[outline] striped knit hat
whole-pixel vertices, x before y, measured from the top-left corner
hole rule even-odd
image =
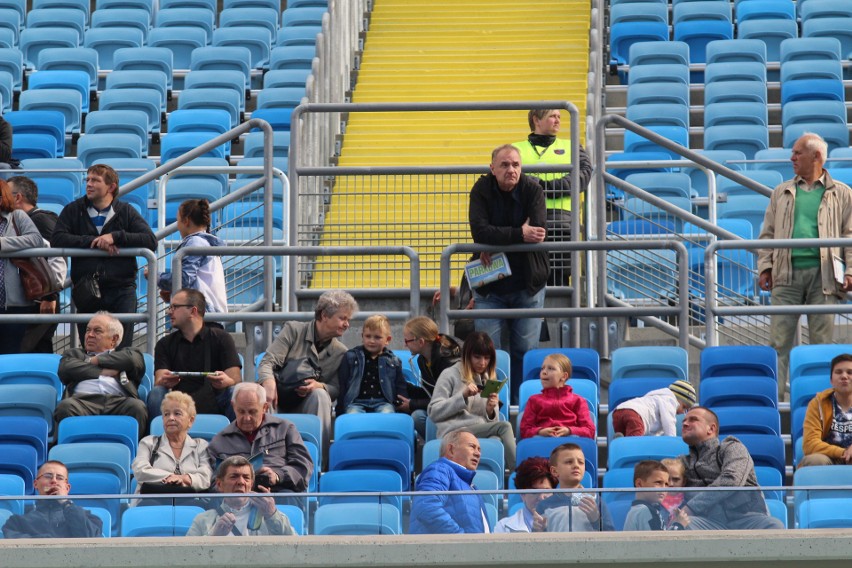
[[[697,400],[695,388],[689,382],[682,380],[678,380],[668,386],[668,387],[675,395],[678,400],[690,407],[694,406],[696,404]]]

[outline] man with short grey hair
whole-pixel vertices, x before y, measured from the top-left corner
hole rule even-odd
[[[852,238],[852,190],[844,183],[834,180],[824,168],[829,147],[821,137],[813,133],[805,133],[794,144],[791,157],[795,177],[782,183],[772,192],[759,239],[834,238]],[[852,248],[826,247],[827,248],[764,249],[758,250],[759,287],[765,291],[771,291],[772,306],[810,304],[835,304],[840,301],[841,293],[852,290]],[[772,315],[770,326],[770,344],[778,353],[778,377],[779,399],[783,399],[789,378],[789,356],[797,330],[800,314]],[[812,345],[834,343],[834,314],[808,314],[809,341]]]
[[[233,386],[232,404],[237,419],[217,434],[208,445],[208,452],[216,461],[237,455],[245,457],[262,456],[263,465],[257,472],[256,485],[266,487],[273,493],[305,491],[314,468],[310,455],[295,425],[291,422],[268,413],[269,409],[265,390],[260,384],[243,382]]]
[[[83,340],[85,349],[75,348],[68,349],[61,358],[58,369],[58,377],[66,387],[64,399],[57,405],[54,416],[57,423],[70,416],[109,415],[126,415],[138,420],[140,438],[147,432],[147,411],[145,405],[139,398],[138,387],[145,371],[145,363],[140,351],[131,347],[120,349],[123,331],[122,323],[107,312],[97,312],[88,323]]]
[[[339,391],[338,368],[347,349],[339,339],[349,328],[351,319],[359,309],[357,303],[349,293],[341,290],[334,290],[323,293],[317,301],[314,320],[306,322],[287,321],[275,340],[268,348],[258,367],[258,381],[266,390],[266,397],[272,408],[280,412],[318,415],[322,423],[323,453],[327,452],[329,440],[333,402],[337,399]]]

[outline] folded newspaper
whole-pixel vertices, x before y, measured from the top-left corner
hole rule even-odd
[[[465,265],[465,271],[471,288],[477,288],[503,278],[510,276],[512,273],[505,253],[498,253],[491,256],[491,264],[486,266],[478,259],[471,261]]]

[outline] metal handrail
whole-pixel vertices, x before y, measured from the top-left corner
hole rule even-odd
[[[655,315],[677,315],[681,322],[687,322],[689,314],[688,289],[688,251],[683,243],[669,240],[644,240],[640,241],[596,241],[561,243],[549,243],[503,246],[458,243],[449,245],[441,252],[440,295],[438,322],[439,329],[445,333],[449,332],[449,318],[499,318],[514,319],[518,318],[563,316],[572,318],[618,316],[633,317]],[[673,307],[610,307],[604,302],[595,307],[587,307],[524,309],[494,309],[450,310],[450,260],[452,255],[458,253],[491,252],[540,252],[581,250],[606,252],[612,250],[650,250],[654,249],[670,249],[675,251],[678,264],[678,289],[677,306]],[[690,343],[688,325],[680,325],[678,343],[686,349]]]

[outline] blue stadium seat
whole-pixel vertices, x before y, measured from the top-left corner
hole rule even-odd
[[[90,495],[120,495],[121,481],[119,477],[112,473],[104,472],[93,472],[75,471],[68,474],[71,487],[69,494],[75,496],[74,503],[85,508],[94,507],[101,508],[107,511],[110,521],[104,528],[106,533],[111,534],[118,532],[118,524],[122,503],[121,499],[112,499],[86,498],[81,496]]]
[[[323,474],[320,480],[319,489],[320,493],[319,502],[320,507],[330,504],[341,503],[359,503],[390,504],[402,511],[402,499],[399,495],[387,496],[361,495],[365,493],[397,493],[402,492],[403,483],[398,473],[386,470],[347,470],[345,471],[330,471]],[[346,496],[335,495],[323,496],[324,493],[348,493]]]
[[[842,465],[831,465],[815,467],[805,467],[797,469],[794,474],[793,487],[838,487],[838,489],[812,490],[798,490],[793,493],[797,510],[804,503],[808,501],[831,500],[839,498],[847,498],[852,497],[852,471]]]
[[[540,368],[544,358],[553,353],[559,353],[568,357],[572,364],[572,374],[571,379],[584,379],[593,381],[596,385],[600,385],[600,356],[596,350],[587,348],[542,348],[528,351],[524,356],[523,365],[523,381],[538,380]]]
[[[642,396],[653,390],[667,387],[675,380],[669,377],[633,377],[624,379],[614,380],[610,383],[608,400],[610,411],[614,410],[618,405],[627,400]]]
[[[756,102],[767,103],[767,89],[766,82],[745,80],[746,81],[724,81],[706,84],[704,89],[705,101],[705,105],[716,103],[729,102]]]
[[[91,22],[91,28],[107,28],[111,27],[130,28],[138,29],[143,35],[143,39],[146,39],[150,28],[150,12],[139,8],[113,8],[106,10],[96,10],[92,13]]]
[[[54,428],[53,415],[57,399],[57,392],[55,388],[46,384],[7,384],[0,384],[0,416],[36,416],[44,419],[48,425],[48,435],[52,437]]]
[[[761,466],[772,467],[778,470],[782,476],[785,475],[785,461],[784,443],[780,436],[763,434],[739,434],[734,436],[741,441],[747,448],[753,460],[755,466]],[[719,437],[724,438],[725,434]]]
[[[607,224],[607,234],[623,236],[648,235],[661,235],[674,234],[676,231],[675,223],[662,221],[657,222],[636,218],[611,222]]]
[[[134,110],[101,110],[90,112],[85,118],[85,132],[87,136],[93,134],[117,134],[132,134],[141,139],[141,157],[147,157],[149,144],[148,133],[148,116],[145,112]]]
[[[69,181],[69,186],[75,188],[71,198],[78,197],[82,187],[83,167],[81,162],[75,158],[54,158],[52,159],[30,159],[22,161],[21,167],[25,170],[43,170],[41,171],[28,171],[26,175],[39,182],[44,179],[61,179]],[[40,189],[40,198],[42,193]]]
[[[36,8],[32,9],[27,13],[26,24],[26,29],[50,28],[53,29],[69,29],[77,32],[77,38],[76,42],[78,46],[87,25],[87,19],[85,13],[75,9],[67,8],[55,8]]]
[[[682,42],[676,42],[672,41],[664,42],[658,42],[635,43],[630,46],[629,55],[629,64],[631,68],[642,65],[653,64],[660,64],[689,65],[689,49],[688,45]]]
[[[276,46],[286,47],[303,46],[316,47],[316,36],[321,32],[321,26],[300,26],[298,27],[288,27],[280,29],[277,36]]]
[[[282,12],[282,16],[281,27],[312,26],[321,25],[323,15],[327,12],[327,8],[323,7],[307,7],[295,8],[288,4],[288,8]]]
[[[111,158],[142,158],[143,141],[137,133],[109,132],[105,133],[84,134],[79,138],[77,146],[77,157],[83,162],[84,166],[89,167],[94,164],[103,162],[103,160]]]
[[[139,8],[144,9],[150,12],[153,12],[153,0],[97,0],[95,5],[97,10],[103,9],[124,8]]]
[[[718,102],[705,105],[704,124],[705,128],[714,126],[725,125],[733,125],[752,124],[767,127],[769,123],[767,105],[762,102]]]
[[[161,94],[157,89],[141,88],[124,88],[106,90],[100,93],[99,100],[99,110],[132,110],[144,112],[148,121],[147,126],[148,132],[159,133],[161,128]]]
[[[603,487],[607,489],[617,489],[634,488],[634,467],[621,467],[619,468],[610,468],[603,474]],[[611,509],[613,503],[620,501],[625,501],[630,503],[634,500],[635,494],[634,490],[624,492],[606,492],[602,493],[602,498]]]
[[[750,165],[756,170],[776,171],[780,175],[782,179],[792,179],[794,175],[790,159],[790,150],[779,148],[768,148],[770,149],[761,150],[755,153],[755,159],[757,162]]]
[[[81,111],[84,114],[89,111],[89,79],[88,74],[82,71],[70,70],[52,70],[48,71],[38,71],[30,75],[28,81],[28,91],[49,89],[66,90],[74,90],[80,93]]]
[[[218,8],[216,0],[160,0],[159,9],[172,8],[198,8],[206,10],[213,13],[217,12]]]
[[[157,91],[160,95],[160,112],[165,114],[167,97],[168,93],[167,78],[163,72],[159,70],[114,70],[106,77],[106,90],[127,89],[138,89],[145,88]]]
[[[223,5],[223,9],[245,7],[252,7],[271,8],[276,10],[280,10],[280,4],[275,0],[224,0]],[[289,7],[293,5],[293,1],[292,0],[286,5]]]
[[[800,11],[802,25],[812,20],[827,18],[838,20],[852,18],[852,7],[844,3],[840,3],[829,0],[808,0],[807,2],[803,2]]]
[[[849,147],[849,129],[846,123],[811,121],[813,122],[803,122],[785,126],[783,130],[783,142],[786,147],[792,147],[799,138],[805,133],[810,132],[819,134],[826,142],[830,151],[837,148],[844,148]]]
[[[231,423],[226,416],[219,414],[197,414],[196,418],[189,431],[189,435],[194,438],[200,438],[209,441],[218,433]],[[158,416],[152,419],[150,427],[150,434],[158,436],[164,433],[162,416]]]
[[[800,123],[834,123],[846,125],[846,111],[845,102],[833,100],[801,101],[802,100],[789,102],[782,107],[782,123],[783,127],[794,125]],[[848,145],[842,147],[848,149]]]
[[[251,118],[261,120],[268,122],[274,132],[289,132],[292,121],[292,108],[260,108],[251,113]],[[252,131],[259,131],[259,128],[253,128]],[[278,157],[277,160],[286,159]]]
[[[690,80],[688,67],[684,65],[660,64],[644,64],[632,69],[628,78],[628,84],[631,88],[635,85],[646,83],[678,83],[686,85],[688,87]]]
[[[223,196],[223,188],[220,180],[215,177],[181,177],[170,178],[166,190],[166,223],[170,224],[177,221],[177,214],[180,204],[188,199],[208,199],[212,203]]]
[[[673,40],[678,41],[683,41],[690,46],[690,63],[704,63],[706,59],[706,45],[714,40],[733,39],[733,27],[732,22],[718,19],[695,19],[676,23],[673,28]]]
[[[410,486],[412,458],[410,454],[410,446],[405,441],[389,439],[352,439],[337,441],[330,446],[329,471],[353,469],[387,469],[397,472],[403,480],[403,487],[407,491]]]
[[[263,86],[264,90],[271,88],[284,88],[291,87],[304,89],[307,80],[311,73],[310,69],[281,69],[269,71],[263,76]]]
[[[83,13],[88,21],[90,9],[88,0],[33,0],[32,5],[32,9],[50,9],[54,8],[73,9],[77,10]]]
[[[196,516],[205,511],[201,507],[191,506],[146,506],[129,508],[122,513],[121,524],[121,537],[156,537],[185,536]]]
[[[23,477],[14,474],[2,473],[0,476],[0,495],[5,496],[22,496],[26,495],[26,490]],[[19,514],[24,514],[24,499],[2,499],[0,502],[0,513]],[[0,521],[5,522],[1,516]]]
[[[113,517],[108,509],[101,507],[83,507],[102,521],[102,538],[110,538],[112,534]]]
[[[677,285],[676,272],[676,253],[671,250],[656,250],[651,252],[637,251],[610,252],[607,256],[608,270],[607,282],[611,293],[618,298],[626,300],[644,300],[648,298],[674,298]],[[651,216],[651,222],[662,225],[671,222],[671,218]],[[680,223],[675,225],[675,231],[680,231]],[[628,199],[628,203],[634,200]]]
[[[672,23],[675,27],[684,22],[695,21],[711,21],[732,22],[732,12],[730,3],[705,0],[680,2],[673,5]]]
[[[0,71],[4,71],[10,73],[13,79],[13,90],[18,93],[22,91],[22,81],[24,65],[23,54],[19,49],[7,47],[8,48],[0,48]]]
[[[767,61],[780,61],[780,45],[786,40],[798,37],[798,27],[795,20],[779,18],[775,19],[751,19],[737,23],[737,39],[758,39],[767,44]]]
[[[843,74],[842,66],[839,60],[797,60],[786,62],[781,65],[781,81],[784,82],[792,80],[805,79],[826,79],[843,80]]]
[[[274,414],[277,416],[285,419],[295,424],[304,441],[314,443],[318,448],[322,449],[322,427],[321,422],[316,415],[302,414],[288,414]]]
[[[41,465],[47,458],[48,430],[47,422],[43,417],[33,416],[0,416],[0,449],[7,444],[30,445],[36,450],[37,462]],[[2,476],[0,476],[0,493],[5,494],[2,485]]]
[[[852,505],[852,498],[836,498],[834,499],[825,499],[809,500],[802,503],[798,510],[798,529],[840,529],[852,527],[852,514],[849,509]]]
[[[174,69],[190,69],[191,53],[195,48],[207,46],[207,36],[205,31],[199,28],[177,27],[170,28],[154,28],[149,32],[147,44],[150,47],[166,48],[172,52],[172,64]]]
[[[63,462],[67,467],[69,472],[106,472],[116,475],[121,483],[121,493],[128,493],[130,486],[131,465],[130,449],[122,443],[106,442],[82,442],[69,444],[57,444],[50,449],[48,455],[49,459]]]
[[[27,8],[27,4],[25,0],[3,0],[0,4],[0,8],[11,9],[17,12],[19,17],[20,21],[23,21],[26,15]]]
[[[626,131],[624,137],[624,148],[626,152],[665,152],[673,159],[679,159],[680,155],[673,150],[669,150],[649,140],[638,134],[631,131]],[[688,130],[682,127],[662,126],[652,126],[647,129],[669,140],[684,147],[688,148]]]
[[[781,44],[780,60],[782,65],[787,62],[801,60],[818,60],[823,59],[841,61],[841,45],[838,39],[831,37],[801,37],[798,38],[786,40]]]
[[[730,345],[728,346],[713,346],[704,348],[701,353],[701,367],[700,371],[702,380],[713,377],[736,376],[763,376],[775,379],[777,375],[777,353],[773,348],[763,345]]]
[[[772,190],[786,179],[777,171],[767,170],[747,170],[740,173],[743,175],[763,185]],[[756,195],[756,192],[728,178],[719,175],[717,178],[717,193],[720,194],[724,193],[729,197],[744,195]]]
[[[818,393],[823,391],[831,387],[829,374],[827,372],[825,376],[813,375],[798,376],[791,384],[790,389],[790,404],[791,412],[794,417],[797,410],[806,408],[811,399]],[[801,429],[802,425],[794,423],[793,428],[794,432],[797,426]],[[803,420],[804,415],[800,416]]]
[[[756,152],[769,147],[769,132],[766,126],[751,124],[743,125],[725,125],[706,127],[704,133],[704,148],[708,150],[738,150],[743,152],[748,159],[753,159]]]
[[[12,157],[18,160],[38,158],[57,158],[55,139],[46,134],[32,133],[13,133],[12,139]]]
[[[248,48],[251,52],[252,58],[252,68],[257,69],[264,69],[268,67],[270,58],[270,51],[273,44],[271,35],[265,27],[255,27],[250,29],[243,27],[232,27],[224,28],[220,27],[213,32],[212,41],[213,46],[240,46]]]
[[[668,24],[668,7],[662,4],[656,3],[646,3],[640,4],[628,3],[626,4],[617,4],[610,7],[610,25],[614,25],[626,22],[657,22]]]
[[[707,64],[705,72],[705,84],[710,84],[716,82],[741,81],[747,81],[766,82],[766,65],[760,62],[750,61],[726,61]]]
[[[340,503],[327,505],[318,508],[314,515],[314,535],[365,535],[388,534],[402,534],[401,512],[391,504]]]
[[[779,19],[796,20],[795,8],[793,2],[775,2],[771,0],[750,0],[746,2],[738,2],[736,6],[736,21],[740,23],[751,20]]]
[[[222,70],[239,71],[245,76],[245,89],[251,88],[251,52],[248,48],[241,46],[208,46],[195,49],[191,54],[190,65],[190,71],[213,70]]]
[[[650,173],[637,173],[629,175],[625,181],[642,189],[658,197],[668,200],[671,198],[682,198],[689,199],[692,195],[691,184],[689,175],[682,173],[668,173],[652,172]]]
[[[269,70],[286,69],[310,69],[314,58],[316,55],[316,48],[312,46],[288,46],[286,47],[276,47],[271,50],[269,58]]]
[[[741,151],[709,150],[697,150],[698,153],[709,159],[717,162],[734,170],[743,170],[745,165],[735,162],[740,161],[745,161],[745,156]],[[698,167],[683,167],[680,171],[690,176],[690,184],[694,194],[701,197],[706,197],[708,190],[708,178],[706,173]]]
[[[737,39],[733,40],[718,40],[708,43],[706,49],[706,64],[725,62],[756,62],[765,65],[767,59],[766,48],[766,44],[760,40],[754,39]],[[763,0],[749,0],[750,4],[765,1]]]
[[[627,109],[626,118],[646,127],[651,126],[671,126],[689,128],[689,109],[687,105],[664,103],[657,104],[653,103],[645,103],[647,104],[629,105]]]
[[[160,70],[166,75],[168,91],[173,88],[173,80],[174,56],[170,48],[145,46],[117,49],[113,54],[113,69],[117,71],[122,70]]]
[[[170,27],[187,28],[197,28],[205,31],[205,44],[208,44],[215,27],[215,13],[202,8],[167,8],[157,11],[155,18],[155,28],[166,28]]]
[[[299,506],[291,505],[280,505],[280,504],[275,507],[287,517],[296,535],[306,535],[305,514]]]
[[[243,30],[248,34],[253,34],[256,28],[263,28],[269,31],[272,45],[277,41],[279,9],[255,7],[240,7],[238,8],[225,8],[219,14],[219,28],[226,28],[235,27],[248,29]]]
[[[189,72],[184,79],[184,92],[196,89],[217,89],[225,89],[234,91],[238,97],[240,113],[245,111],[246,88],[245,90],[246,76],[241,71],[220,69],[212,70],[194,70]]]
[[[99,70],[113,70],[113,56],[115,51],[122,48],[137,48],[143,45],[145,38],[139,29],[131,27],[109,27],[105,28],[91,28],[85,32],[84,46],[95,49],[98,53]]]
[[[688,381],[688,357],[684,348],[667,346],[644,346],[642,347],[626,347],[615,350],[612,355],[612,381],[628,378],[637,378],[646,377]]]
[[[827,344],[825,345],[802,345],[794,347],[790,354],[790,384],[794,384],[797,378],[807,376],[830,377],[830,363],[833,358],[838,355],[852,352],[852,344]]]
[[[768,197],[761,195],[737,195],[731,197],[726,202],[717,204],[717,214],[720,219],[726,219],[731,218],[748,220],[752,225],[754,235],[759,235],[769,201]]]
[[[631,45],[642,42],[664,42],[669,40],[669,29],[667,23],[659,22],[641,21],[643,22],[625,22],[611,26],[610,31],[610,53],[615,65],[625,65],[628,61]]]
[[[203,132],[181,132],[166,134],[161,141],[161,151],[160,162],[164,163],[180,156],[211,140],[217,136],[215,133]],[[225,149],[223,145],[218,145],[202,155],[219,158],[225,158]]]
[[[784,485],[783,478],[777,469],[765,466],[754,466],[755,473],[759,487],[781,487]],[[785,496],[785,491],[771,491],[763,490],[764,498],[768,500],[771,499],[783,500]]]
[[[223,134],[231,128],[231,117],[227,111],[220,109],[209,109],[195,108],[193,109],[184,109],[172,111],[168,116],[168,130],[170,134],[185,132],[208,132],[218,134]],[[226,145],[225,152],[230,154],[230,143]]]
[[[39,52],[37,68],[41,71],[58,70],[73,70],[85,72],[89,78],[89,93],[96,92],[98,84],[98,53],[93,49],[85,47],[76,48],[54,48],[44,49]]]
[[[336,417],[333,430],[335,443],[342,440],[355,439],[391,439],[404,441],[410,446],[412,459],[416,451],[414,424],[410,415],[402,413],[383,414],[379,413],[368,413],[366,414],[344,414]]]
[[[12,475],[20,477],[23,481],[26,493],[24,494],[29,494],[29,488],[33,487],[33,483],[39,466],[37,450],[32,446],[28,444],[13,444],[10,443],[1,445],[2,451],[0,454],[0,475]]]
[[[780,436],[781,430],[778,408],[761,406],[759,407],[717,407],[713,409],[719,418],[719,435],[730,435],[739,436],[743,434],[763,434]]]
[[[79,46],[79,37],[77,31],[69,28],[34,28],[32,29],[23,29],[20,35],[20,49],[22,53],[24,63],[28,69],[35,69],[40,51],[50,48],[75,47]]]
[[[263,132],[251,132],[245,137],[243,145],[244,149],[244,157],[251,158],[263,157]],[[278,131],[273,133],[273,156],[277,158],[285,158],[289,156],[290,136],[290,132],[284,132]]]
[[[633,468],[639,461],[651,459],[658,460],[675,457],[688,453],[688,446],[681,438],[672,436],[638,436],[634,437],[622,437],[611,440],[608,447],[608,469],[617,468]]]
[[[178,109],[219,109],[227,111],[230,117],[231,127],[236,127],[240,121],[240,95],[236,93],[233,89],[215,88],[206,88],[204,89],[192,89],[182,91],[178,100]]]
[[[131,460],[135,459],[138,447],[139,433],[138,422],[130,416],[106,415],[98,415],[96,416],[72,416],[62,420],[59,424],[57,439],[58,444],[89,442],[115,442],[126,445],[130,451]]]
[[[791,101],[806,100],[831,100],[844,101],[845,97],[843,85],[842,81],[834,79],[800,79],[788,81],[782,84],[781,93],[781,100],[782,106]]]

